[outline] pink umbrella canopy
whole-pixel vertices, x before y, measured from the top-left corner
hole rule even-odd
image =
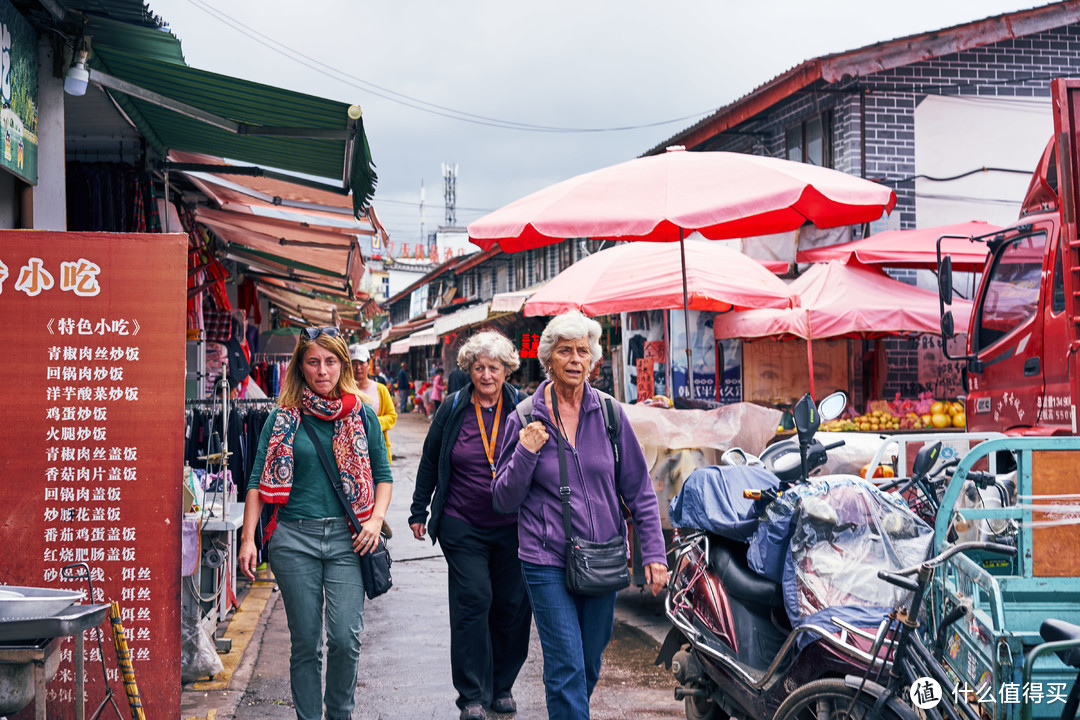
[[[644,157],[573,177],[520,199],[468,225],[470,240],[486,250],[498,243],[505,253],[539,247],[575,237],[625,240],[676,241],[695,230],[710,239],[738,238],[790,231],[809,221],[822,228],[873,221],[892,209],[897,199],[892,189],[838,171],[785,160],[738,153],[718,152],[687,152],[678,147],[660,155]]]
[[[684,307],[682,272],[679,248],[668,244],[646,243],[625,243],[599,251],[573,264],[550,281],[524,304],[525,316],[554,315],[574,308],[590,316],[651,309],[678,309]],[[704,241],[687,240],[685,244],[688,309],[720,312],[749,308],[786,308],[791,306],[792,298],[790,289],[761,263],[725,246]]]
[[[939,303],[937,294],[893,279],[878,269],[856,264],[846,264],[833,260],[814,266],[790,284],[790,289],[798,298],[799,306],[789,310],[756,309],[719,315],[714,317],[714,337],[719,338],[801,338],[807,340],[811,395],[815,395],[813,369],[812,340],[841,337],[871,338],[904,333],[940,333]],[[971,302],[954,300],[960,304],[955,316],[957,333],[967,333]]]
[[[796,337],[808,340],[841,337],[874,337],[904,333],[940,333],[939,303],[937,294],[893,279],[878,269],[835,261],[830,261],[812,267],[788,287],[798,297],[799,307],[787,310],[758,309],[729,313],[714,317],[714,335],[718,338]],[[962,305],[955,313],[957,333],[967,333],[971,302],[955,300]]]
[[[981,272],[987,256],[987,248],[984,242],[972,242],[969,238],[999,233],[1003,228],[981,221],[970,222],[919,229],[885,231],[857,241],[800,251],[797,255],[797,262],[803,263],[824,262],[830,260],[845,262],[856,261],[863,264],[876,264],[897,267],[937,268],[937,242],[939,238],[946,237],[942,242],[942,254],[951,256],[954,270]]]

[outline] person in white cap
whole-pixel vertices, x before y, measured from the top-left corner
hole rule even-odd
[[[391,394],[388,388],[370,377],[369,370],[370,353],[367,348],[355,344],[350,346],[350,355],[353,371],[362,399],[375,409],[382,429],[388,456],[388,460],[392,461],[388,431],[396,424],[397,414]]]

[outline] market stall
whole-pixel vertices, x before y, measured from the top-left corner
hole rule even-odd
[[[715,338],[740,338],[756,341],[743,343],[744,399],[765,402],[774,398],[797,397],[807,388],[817,397],[817,380],[823,381],[822,390],[849,389],[850,378],[845,369],[851,354],[843,341],[849,339],[871,339],[891,335],[936,335],[940,333],[938,300],[936,294],[892,279],[880,270],[860,265],[832,261],[812,267],[789,286],[799,299],[799,307],[785,310],[758,309],[716,315],[713,326]],[[966,333],[971,304],[960,301],[968,307],[956,313],[958,334]],[[817,374],[822,365],[828,370],[824,377]],[[789,341],[796,341],[798,350],[793,351]]]

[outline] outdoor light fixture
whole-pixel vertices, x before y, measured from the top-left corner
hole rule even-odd
[[[87,67],[87,62],[89,51],[88,45],[84,42],[80,44],[77,54],[76,60],[68,70],[65,79],[64,87],[65,93],[74,96],[83,96],[86,92],[89,80],[89,71]]]

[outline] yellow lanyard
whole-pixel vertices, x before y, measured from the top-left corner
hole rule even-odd
[[[502,394],[500,393],[495,415],[491,440],[489,442],[482,418],[480,402],[474,400],[474,406],[479,429],[483,443],[486,456],[494,479],[495,473],[494,455],[499,429],[499,425],[503,400]]]

